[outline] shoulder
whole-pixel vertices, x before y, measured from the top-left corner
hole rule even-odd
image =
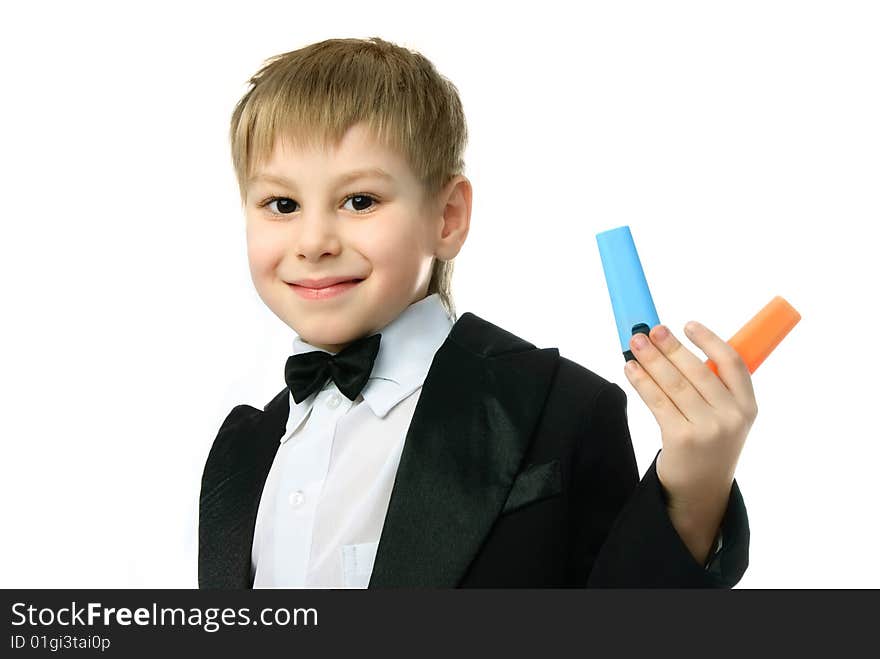
[[[218,431],[218,436],[231,432],[243,424],[255,421],[262,413],[262,411],[247,404],[240,404],[233,407],[222,422]]]
[[[233,433],[243,426],[259,423],[265,414],[276,416],[283,412],[286,416],[289,392],[289,388],[285,387],[264,406],[262,410],[247,404],[239,404],[234,406],[226,416],[221,424],[217,434],[218,439],[221,435]]]
[[[286,386],[266,404],[262,410],[247,404],[239,404],[234,406],[226,416],[219,428],[214,442],[215,446],[222,438],[239,436],[242,430],[250,429],[263,421],[265,417],[276,418],[285,417],[289,411],[289,390]]]
[[[250,463],[256,454],[255,445],[265,433],[266,428],[282,425],[287,418],[289,390],[285,387],[262,410],[247,404],[239,404],[234,406],[223,420],[212,443],[205,464],[202,483],[203,489],[211,487],[212,483]]]
[[[560,395],[571,394],[583,407],[586,396],[587,405],[597,402],[600,395],[613,401],[626,400],[625,392],[615,383],[606,379],[589,368],[562,355],[556,347],[540,348],[533,342],[501,326],[471,312],[466,312],[459,317],[450,335],[450,340],[471,351],[481,355],[490,357],[538,349],[555,351],[557,363],[556,375],[554,379],[554,388]]]
[[[223,421],[213,441],[206,460],[202,478],[202,492],[209,490],[238,464],[243,447],[244,439],[250,435],[250,431],[258,424],[263,413],[258,409],[246,404],[241,404],[233,407]]]
[[[581,391],[587,391],[591,393],[590,401],[595,403],[600,396],[605,397],[618,398],[622,395],[625,399],[625,392],[615,383],[608,380],[587,367],[560,355],[559,359],[558,378],[565,386],[572,386]]]

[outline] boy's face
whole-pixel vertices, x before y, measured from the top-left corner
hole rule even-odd
[[[423,208],[423,188],[403,157],[375,142],[362,123],[350,128],[337,149],[296,150],[279,138],[270,159],[247,185],[246,224],[249,267],[257,292],[266,305],[309,344],[336,353],[357,338],[377,332],[410,305],[426,296],[434,257],[448,261],[458,253],[467,235],[471,206],[471,186],[464,176],[455,177],[444,189],[440,202],[431,209]],[[361,280],[329,288],[307,288],[293,282],[337,277]],[[391,176],[386,179],[371,173],[343,183],[340,178],[352,171],[379,168]],[[284,177],[285,183],[265,176]]]

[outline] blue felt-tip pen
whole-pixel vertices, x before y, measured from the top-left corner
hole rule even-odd
[[[629,348],[630,338],[636,333],[649,334],[651,328],[660,323],[629,226],[625,225],[598,233],[596,238],[623,355],[626,361],[636,359]]]

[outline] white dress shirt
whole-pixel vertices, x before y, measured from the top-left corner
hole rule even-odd
[[[454,325],[436,293],[410,305],[383,329],[378,353],[368,382],[354,402],[345,397],[331,380],[321,389],[297,405],[290,394],[290,411],[287,426],[264,485],[257,515],[251,558],[251,572],[255,588],[267,587],[304,588],[367,588],[406,434],[433,358]],[[292,354],[321,350],[295,335]]]

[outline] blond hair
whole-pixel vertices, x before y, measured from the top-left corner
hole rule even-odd
[[[243,206],[246,202],[247,182],[258,166],[268,161],[277,138],[282,136],[298,147],[338,145],[351,125],[363,122],[379,142],[403,155],[423,187],[423,209],[431,208],[436,204],[445,185],[454,177],[464,172],[463,155],[467,140],[467,129],[461,102],[455,85],[438,73],[432,63],[419,53],[375,37],[368,39],[329,39],[269,58],[249,80],[250,88],[237,104],[231,117],[230,134],[232,158]],[[454,321],[456,315],[451,293],[452,262],[435,259],[427,294],[438,293],[447,312]]]

